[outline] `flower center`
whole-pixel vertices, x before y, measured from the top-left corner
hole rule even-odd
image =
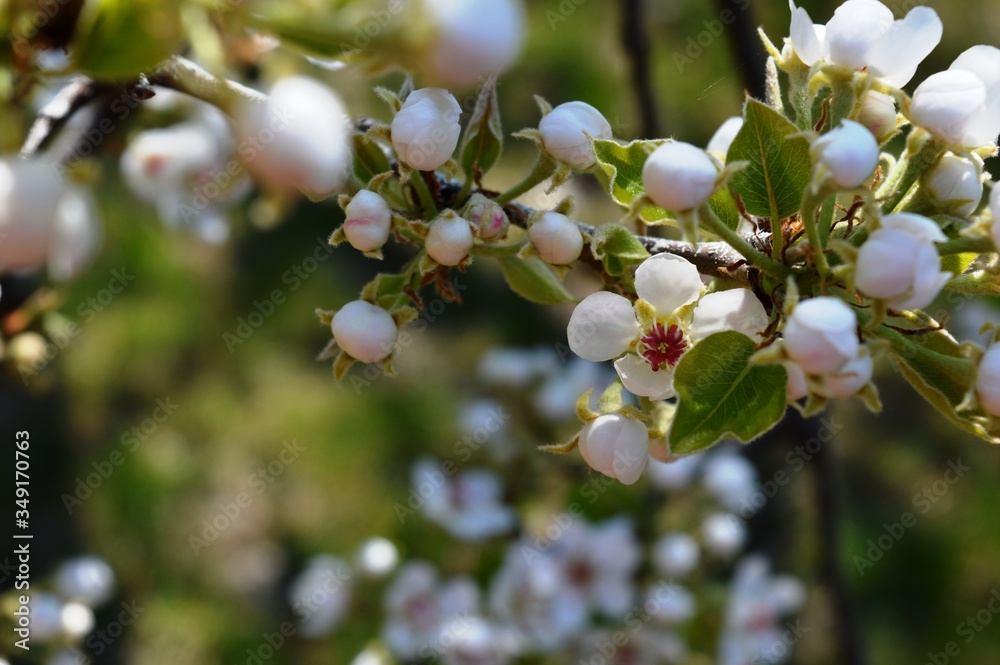
[[[689,345],[681,329],[678,325],[673,324],[666,328],[660,323],[656,323],[646,335],[639,339],[645,347],[641,354],[650,364],[655,372],[668,366],[675,366]]]

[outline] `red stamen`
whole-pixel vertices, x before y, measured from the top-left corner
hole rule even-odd
[[[654,372],[669,366],[675,366],[687,348],[688,344],[680,327],[676,325],[671,325],[665,330],[662,324],[656,323],[648,334],[639,339],[646,349],[640,353],[650,364]]]

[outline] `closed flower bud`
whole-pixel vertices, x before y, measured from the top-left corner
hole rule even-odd
[[[788,380],[786,388],[786,395],[789,402],[796,401],[808,395],[809,393],[805,374],[801,368],[794,362],[789,361],[782,363],[787,372]]]
[[[1000,416],[1000,344],[995,343],[988,349],[981,359],[977,370],[976,381],[976,390],[978,398],[986,411],[995,416]]]
[[[611,139],[613,135],[611,126],[598,110],[585,102],[574,101],[559,105],[542,119],[538,128],[542,138],[544,149],[556,160],[564,163],[577,170],[584,171],[594,166],[596,159],[591,139]]]
[[[698,563],[700,554],[697,542],[689,535],[682,533],[669,533],[660,538],[654,546],[652,557],[653,563],[658,573],[670,577],[682,577],[692,572]]]
[[[583,245],[582,233],[573,221],[564,215],[559,213],[550,211],[545,213],[531,225],[528,231],[529,238],[540,258],[551,265],[567,265],[578,259],[582,253]]]
[[[893,97],[887,94],[875,91],[869,91],[866,96],[858,115],[858,122],[869,130],[876,138],[880,144],[886,139],[897,129],[897,111]]]
[[[446,266],[455,266],[462,262],[468,255],[474,243],[474,236],[469,222],[451,211],[446,211],[442,215],[435,219],[432,223],[425,241],[425,247],[428,255],[439,264]]]
[[[332,333],[336,342],[341,349],[354,358],[365,363],[374,363],[382,360],[391,354],[396,343],[398,332],[395,321],[389,312],[366,301],[358,300],[347,304],[334,315],[331,324]]]
[[[693,210],[705,203],[715,190],[719,172],[717,165],[706,152],[690,144],[678,142],[668,142],[658,147],[649,157],[644,165],[642,177],[644,187],[648,195],[653,202],[669,211],[678,212]]]
[[[437,29],[436,39],[425,60],[425,70],[435,82],[447,87],[466,87],[475,85],[488,76],[507,68],[519,55],[526,34],[524,8],[521,0],[426,0],[425,4]]]
[[[640,421],[620,414],[602,415],[586,425],[580,433],[579,448],[582,456],[590,467],[627,485],[633,484],[640,477],[648,459],[648,431],[646,425]]]
[[[926,175],[924,183],[928,193],[935,204],[943,210],[951,208],[951,212],[961,216],[971,215],[978,206],[983,194],[983,184],[981,180],[981,166],[968,159],[960,157],[950,152],[944,154],[931,172]]]
[[[845,120],[840,126],[821,136],[813,142],[810,151],[814,163],[826,170],[827,176],[835,186],[845,189],[851,189],[859,187],[873,174],[878,164],[879,148],[874,136],[865,126],[853,121]]]
[[[854,312],[840,299],[832,297],[817,297],[799,303],[786,322],[784,332],[784,343],[787,354],[805,372],[811,374],[830,374],[839,372],[858,355],[859,345],[855,329],[857,324]]]
[[[928,306],[951,277],[950,273],[941,271],[939,255],[934,243],[946,241],[946,237],[933,221],[923,216],[909,213],[901,213],[884,217],[878,230],[874,231],[859,250],[855,278],[857,287],[867,296],[883,300],[891,307],[899,309],[916,309]]]
[[[461,131],[459,121],[461,108],[452,94],[446,90],[438,88],[424,88],[410,93],[394,118],[391,127],[391,135],[393,147],[402,162],[414,169],[422,171],[432,171],[444,165],[452,156],[458,143]]]
[[[295,76],[283,79],[274,85],[266,102],[245,104],[237,119],[238,142],[249,169],[261,182],[278,189],[298,189],[312,198],[322,198],[338,191],[347,180],[352,157],[347,140],[350,124],[346,109],[339,97],[325,85],[311,78]]]
[[[37,160],[24,160],[2,159],[0,165],[0,240],[0,273],[10,270],[35,267],[45,263],[50,251],[57,214],[57,209],[64,192],[64,185],[52,166]]]
[[[843,399],[850,397],[856,394],[870,382],[873,372],[873,360],[871,354],[863,351],[855,359],[847,363],[838,374],[824,376],[824,382],[832,398]]]
[[[392,220],[392,214],[388,205],[380,195],[370,190],[360,190],[345,208],[344,233],[349,243],[356,249],[363,252],[371,252],[380,248],[388,241]]]
[[[728,558],[735,555],[744,547],[747,537],[746,527],[744,521],[732,513],[716,513],[709,516],[702,524],[701,533],[704,546],[707,551],[715,556],[722,558]]]
[[[483,240],[491,240],[504,235],[509,227],[509,220],[501,205],[478,193],[471,197],[464,216],[479,229],[479,237]]]

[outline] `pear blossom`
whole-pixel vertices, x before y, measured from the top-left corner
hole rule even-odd
[[[871,132],[880,144],[896,131],[898,115],[894,98],[890,95],[873,90],[868,92],[858,113],[857,121]]]
[[[332,320],[331,327],[334,339],[340,348],[355,359],[367,363],[378,362],[392,354],[398,335],[398,327],[389,312],[366,301],[358,300],[347,304],[336,312]]]
[[[816,139],[810,147],[810,153],[817,168],[821,170],[820,177],[826,176],[835,185],[844,189],[852,189],[861,186],[874,172],[878,164],[879,156],[879,149],[877,141],[871,132],[857,121],[845,120],[839,126]]]
[[[718,164],[703,150],[688,143],[670,141],[662,144],[654,150],[644,164],[642,175],[642,182],[648,196],[657,205],[674,212],[682,212],[695,209],[704,204],[716,189],[719,172]]]
[[[430,520],[436,522],[457,538],[469,541],[478,541],[510,531],[516,525],[516,513],[502,503],[503,488],[498,477],[487,470],[475,469],[462,472],[453,478],[445,477],[438,464],[428,458],[421,458],[414,466],[412,474],[413,487],[419,489],[422,502],[420,510]]]
[[[457,266],[467,257],[475,241],[471,223],[451,211],[447,210],[431,223],[425,242],[425,248],[431,259],[444,266]]]
[[[375,192],[366,189],[358,192],[344,208],[345,215],[344,232],[349,243],[356,249],[363,252],[370,252],[380,249],[387,241],[391,230],[392,218],[391,210],[385,200]]]
[[[991,236],[993,240],[995,248],[1000,252],[1000,187],[994,184],[991,190],[989,200],[989,207],[992,219],[990,230]]]
[[[756,490],[757,474],[752,464],[743,456],[738,453],[724,450],[710,456],[705,464],[702,481],[706,489],[717,498],[723,506],[730,510],[735,510],[739,508],[745,498]]]
[[[995,416],[1000,416],[1000,344],[992,344],[980,360],[977,370],[975,387],[978,398],[986,411]]]
[[[932,170],[925,175],[924,185],[930,197],[940,209],[950,211],[960,216],[968,216],[975,212],[982,198],[984,187],[981,179],[982,173],[982,164],[947,151]]]
[[[47,264],[49,274],[55,281],[69,281],[78,275],[90,264],[100,247],[103,233],[94,197],[87,189],[69,185],[58,203]]]
[[[658,488],[675,491],[683,490],[689,486],[701,469],[705,456],[702,452],[666,461],[662,461],[655,459],[649,459],[649,475],[652,482]]]
[[[797,363],[790,361],[782,363],[786,370],[788,379],[786,389],[787,398],[789,402],[793,402],[807,396],[809,392],[805,373]]]
[[[544,148],[553,158],[568,165],[572,168],[581,171],[587,170],[594,166],[596,158],[591,139],[612,139],[613,133],[610,124],[596,108],[582,101],[574,101],[559,105],[543,117],[538,128]]]
[[[303,637],[314,639],[328,634],[339,624],[346,614],[350,600],[353,571],[342,559],[328,554],[321,554],[310,558],[303,569],[292,582],[287,593],[288,602],[296,616],[300,617],[299,632]]]
[[[870,382],[873,374],[873,360],[871,354],[867,352],[861,352],[855,359],[850,361],[836,374],[824,376],[824,383],[832,398],[843,399],[855,395],[866,385]]]
[[[93,631],[96,621],[93,611],[90,607],[82,603],[73,601],[63,604],[60,614],[60,620],[63,634],[73,640],[81,640]]]
[[[528,236],[533,246],[542,260],[553,265],[567,265],[578,259],[582,252],[584,243],[581,231],[571,219],[564,215],[550,210],[533,222],[528,230]]]
[[[409,93],[393,120],[391,126],[391,136],[393,148],[401,161],[412,168],[421,171],[432,171],[444,165],[452,156],[457,146],[461,131],[459,120],[462,109],[454,97],[448,90],[437,88],[423,88]]]
[[[49,255],[58,207],[66,187],[48,164],[40,160],[0,159],[0,250],[0,272],[35,267],[44,263]]]
[[[652,625],[639,625],[629,617],[625,626],[616,630],[599,628],[591,629],[580,641],[573,657],[564,661],[573,665],[676,665],[688,662],[688,653],[684,640],[673,631]],[[661,588],[650,589],[648,606],[652,608],[658,597],[667,594]]]
[[[659,574],[672,578],[679,578],[688,575],[696,568],[700,558],[700,551],[697,543],[694,538],[684,533],[666,533],[654,544],[651,558],[655,568]]]
[[[934,243],[946,241],[946,236],[932,220],[917,214],[899,213],[882,218],[880,228],[873,232],[860,249],[857,260],[856,283],[859,290],[869,297],[885,300],[890,307],[898,309],[917,309],[929,305],[953,275],[940,269],[940,258]]]
[[[668,626],[677,626],[693,619],[696,614],[696,598],[688,589],[676,584],[671,584],[664,594],[662,588],[653,587],[646,592],[647,597],[644,607],[650,608],[652,617],[655,621]]]
[[[447,87],[466,87],[475,85],[491,74],[498,73],[512,64],[521,51],[526,33],[525,9],[521,0],[426,0],[425,4],[437,33],[424,62],[425,68],[433,80]]]
[[[31,593],[28,604],[31,620],[31,638],[43,642],[47,642],[59,636],[63,631],[61,614],[64,604],[60,599],[53,594],[42,591]]]
[[[517,648],[517,644],[507,627],[476,616],[462,616],[445,623],[435,641],[435,646],[439,646],[442,665],[506,665]]]
[[[808,66],[827,65],[852,71],[867,71],[886,84],[898,88],[904,86],[913,76],[918,66],[940,42],[943,31],[943,26],[936,12],[928,7],[915,7],[903,19],[895,20],[892,10],[877,0],[848,0],[839,6],[827,25],[814,24],[807,11],[796,6],[794,0],[788,0],[792,15],[790,30],[790,42],[799,59]]]
[[[761,302],[748,289],[736,289],[703,295],[703,285],[696,267],[684,258],[668,254],[659,254],[644,260],[635,273],[635,288],[641,302],[653,309],[656,317],[640,326],[636,309],[628,299],[608,292],[598,292],[586,297],[574,310],[568,325],[569,347],[579,356],[596,362],[618,358],[614,366],[625,387],[634,394],[657,400],[673,397],[673,372],[684,353],[699,341],[717,332],[734,330],[756,340],[767,326],[768,318]]]
[[[808,299],[798,304],[786,321],[784,332],[784,346],[791,360],[808,374],[835,374],[858,355],[859,345],[856,332],[857,320],[851,308],[838,298],[824,296]]]
[[[112,597],[116,585],[114,572],[104,560],[97,556],[85,555],[66,560],[60,565],[55,574],[55,589],[65,598],[81,602],[91,607],[99,607]]]
[[[584,459],[590,467],[627,485],[632,484],[637,481],[645,467],[648,456],[649,439],[646,425],[640,421],[620,414],[608,414],[600,416],[586,425],[579,435],[579,450]]]
[[[910,116],[914,124],[923,127],[953,146],[975,148],[995,144],[1000,130],[1000,48],[978,44],[959,55],[948,70],[932,75],[919,85],[913,94]]]
[[[702,522],[701,531],[702,541],[706,551],[717,557],[726,558],[733,556],[744,547],[747,537],[747,531],[744,521],[732,513],[719,512],[711,515]]]
[[[356,568],[364,575],[372,579],[380,579],[384,578],[394,571],[399,561],[399,552],[395,545],[385,538],[378,537],[370,539],[363,544],[357,553],[354,560]]]
[[[573,356],[559,373],[550,374],[539,387],[535,395],[534,405],[539,414],[554,421],[575,418],[578,396],[590,389],[594,395],[600,395],[616,379],[616,374],[605,366]]]
[[[632,523],[627,518],[617,517],[592,526],[580,520],[573,521],[553,544],[552,554],[558,557],[564,569],[566,581],[570,589],[578,592],[591,609],[610,618],[622,617],[635,603],[635,591],[632,579],[641,562],[642,556]]]
[[[745,120],[740,116],[733,116],[724,121],[722,125],[718,128],[709,141],[705,151],[716,153],[724,158],[737,134],[743,126]]]

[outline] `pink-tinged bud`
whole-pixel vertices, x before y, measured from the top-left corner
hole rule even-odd
[[[528,234],[529,238],[540,258],[551,265],[568,265],[580,257],[583,247],[583,240],[582,233],[573,221],[564,215],[556,212],[546,212],[529,227]]]
[[[799,303],[786,322],[784,332],[784,345],[789,357],[808,374],[833,374],[841,371],[848,362],[857,358],[859,347],[856,331],[857,320],[853,311],[843,301],[833,297],[817,297]]]
[[[394,118],[391,127],[391,135],[393,147],[402,162],[414,169],[422,171],[432,171],[444,165],[452,156],[458,143],[461,131],[459,122],[461,107],[449,91],[437,88],[424,88],[410,93]]]
[[[598,110],[585,102],[573,101],[558,106],[542,118],[538,128],[541,135],[545,151],[556,160],[564,163],[577,170],[584,171],[594,166],[596,159],[591,139],[611,139],[613,135],[612,127]]]
[[[465,211],[465,218],[478,228],[481,240],[490,240],[503,236],[509,228],[509,219],[501,206],[492,200],[480,194],[474,194],[471,199]]]
[[[397,339],[398,331],[395,321],[389,312],[366,301],[358,300],[347,304],[334,315],[330,326],[335,340],[341,349],[354,358],[365,363],[375,363],[391,355]]]
[[[862,104],[857,121],[871,132],[879,143],[884,142],[897,128],[897,112],[894,99],[890,95],[875,91],[869,91]]]
[[[321,198],[337,192],[347,180],[352,157],[347,141],[350,123],[346,108],[338,96],[324,84],[308,77],[295,76],[283,79],[273,86],[267,101],[260,103],[246,102],[237,117],[238,151],[255,177],[265,184],[278,189],[298,189],[312,198]]]
[[[1000,416],[1000,344],[993,344],[985,353],[981,359],[977,370],[976,381],[976,392],[980,402],[987,412],[995,416]]]
[[[385,200],[375,192],[368,190],[360,190],[345,208],[346,218],[344,224],[344,233],[349,243],[356,249],[363,252],[370,252],[381,248],[387,241],[391,230],[392,216],[391,210]]]
[[[35,267],[44,264],[49,254],[53,236],[58,206],[65,190],[63,182],[52,166],[37,160],[5,160],[0,160],[0,273],[10,270]]]
[[[873,174],[878,164],[879,154],[878,144],[873,134],[865,126],[853,121],[845,120],[836,128],[816,139],[811,146],[810,153],[815,164],[824,168],[830,181],[839,188],[850,189],[859,187]]]
[[[719,172],[718,166],[705,151],[688,143],[670,142],[661,145],[651,154],[644,165],[642,177],[644,187],[648,196],[657,205],[669,211],[680,212],[693,210],[705,203],[715,190]]]
[[[439,264],[446,266],[456,266],[466,258],[474,244],[474,236],[469,222],[455,213],[449,210],[434,220],[431,225],[425,241],[425,247],[428,255]]]
[[[580,433],[579,448],[582,456],[590,467],[627,485],[632,484],[638,480],[647,463],[649,442],[647,426],[640,421],[617,413],[601,416],[587,424]]]

